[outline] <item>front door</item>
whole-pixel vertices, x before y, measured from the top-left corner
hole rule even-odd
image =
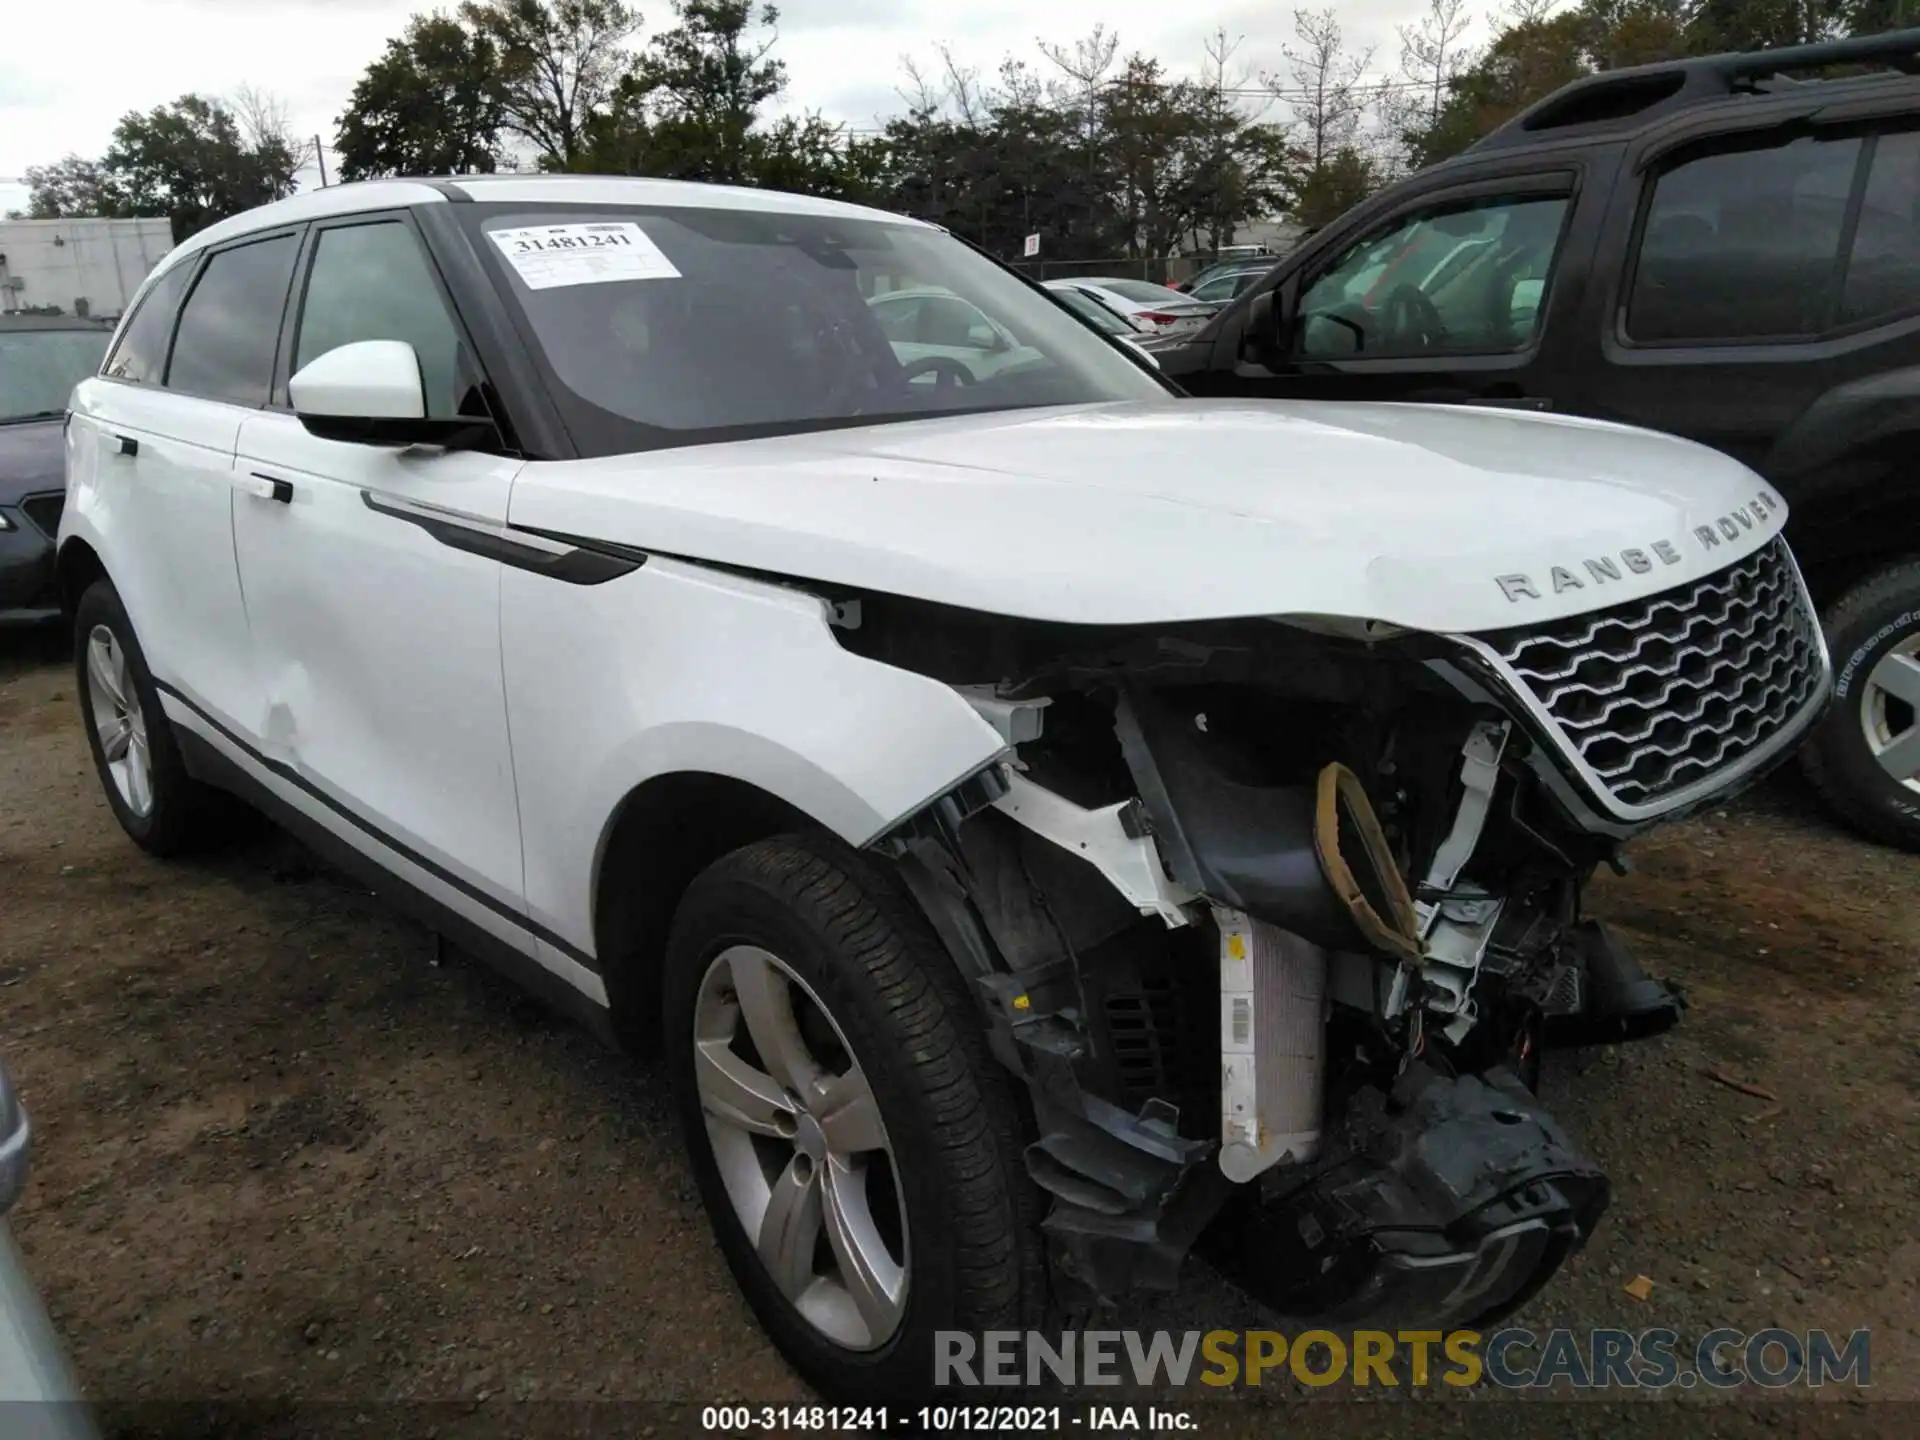
[[[470,921],[526,953],[520,837],[499,652],[499,563],[435,538],[445,520],[480,527],[503,525],[518,459],[485,453],[363,445],[316,438],[284,404],[250,417],[238,436],[237,471],[247,491],[236,500],[235,535],[261,701],[254,723],[257,746],[290,783],[281,797]],[[345,343],[375,339],[406,340],[420,357],[429,416],[451,418],[477,393],[473,363],[435,269],[404,216],[357,217],[313,228],[282,375]]]
[[[1200,391],[1284,398],[1501,404],[1536,409],[1554,409],[1556,357],[1548,348],[1545,321],[1555,271],[1581,236],[1570,227],[1576,196],[1574,174],[1563,172],[1503,178],[1415,198],[1312,266],[1282,281],[1275,300],[1283,315],[1281,352],[1267,366],[1243,358],[1197,380]]]

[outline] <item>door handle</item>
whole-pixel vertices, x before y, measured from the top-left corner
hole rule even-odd
[[[128,456],[137,456],[139,449],[139,443],[137,439],[122,434],[115,437],[117,441],[117,454]]]
[[[256,472],[242,476],[236,476],[233,481],[235,488],[254,496],[283,503],[291,503],[295,487],[288,481]]]

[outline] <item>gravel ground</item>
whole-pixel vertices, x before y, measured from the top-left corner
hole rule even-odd
[[[618,1058],[458,956],[438,960],[432,938],[276,837],[217,860],[162,865],[141,855],[115,828],[87,759],[67,661],[49,642],[0,636],[0,1046],[37,1127],[32,1180],[11,1224],[109,1432],[128,1435],[295,1434],[325,1422],[352,1434],[688,1433],[704,1403],[807,1401],[736,1296],[694,1196],[659,1073]],[[1393,1403],[1318,1405],[1315,1433],[1624,1435],[1658,1416],[1662,1434],[1920,1433],[1920,959],[1919,860],[1851,840],[1814,815],[1786,780],[1727,811],[1637,842],[1634,875],[1597,884],[1594,907],[1623,927],[1650,970],[1683,982],[1693,1009],[1679,1032],[1638,1047],[1568,1059],[1549,1073],[1547,1099],[1617,1182],[1603,1231],[1520,1323],[1630,1327],[1872,1330],[1873,1395],[1793,1392],[1794,1402],[1534,1405],[1492,1392],[1371,1392]],[[1185,1330],[1279,1325],[1198,1268],[1180,1292],[1137,1305],[1120,1323]],[[1276,1433],[1273,1405],[1359,1396],[1287,1385],[1192,1404],[1203,1433]],[[1638,1275],[1653,1281],[1644,1302],[1624,1289]]]

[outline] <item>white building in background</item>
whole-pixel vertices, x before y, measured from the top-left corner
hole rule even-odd
[[[170,220],[163,217],[126,219],[72,218],[41,220],[0,220],[0,314],[53,308],[62,313],[108,318],[118,316],[148,273],[173,246]]]

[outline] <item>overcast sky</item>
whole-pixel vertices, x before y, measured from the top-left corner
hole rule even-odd
[[[359,75],[413,12],[435,6],[410,0],[42,0],[9,7],[0,59],[0,214],[25,204],[24,169],[72,154],[97,155],[106,147],[116,121],[129,110],[148,110],[189,91],[225,96],[245,84],[268,90],[284,101],[297,131],[331,141],[335,121]],[[786,104],[862,127],[900,109],[901,56],[929,59],[943,41],[964,62],[990,74],[1006,53],[1036,56],[1036,39],[1068,43],[1104,20],[1127,48],[1153,53],[1176,72],[1198,72],[1208,36],[1218,29],[1244,41],[1234,61],[1256,72],[1284,68],[1280,47],[1291,37],[1292,7],[1241,0],[1025,0],[969,0],[788,0],[782,4],[777,54],[788,63],[791,85]],[[1383,76],[1398,68],[1397,26],[1425,12],[1425,0],[1344,0],[1335,7],[1355,48],[1377,47],[1372,71]],[[672,24],[669,0],[641,0],[649,31]]]

